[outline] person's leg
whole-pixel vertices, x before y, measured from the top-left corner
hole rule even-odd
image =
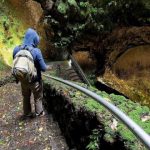
[[[22,83],[21,84],[23,99],[23,107],[24,115],[30,115],[31,113],[31,105],[30,101],[31,91],[28,84]]]
[[[43,85],[41,80],[40,82],[36,82],[32,85],[32,89],[34,97],[35,105],[35,111],[36,115],[40,115],[43,111],[43,106],[42,102],[43,96]]]

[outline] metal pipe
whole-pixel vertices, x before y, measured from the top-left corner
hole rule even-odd
[[[65,84],[77,89],[81,91],[87,95],[91,97],[101,104],[107,109],[111,112],[121,121],[134,133],[136,137],[138,137],[145,146],[149,149],[150,149],[150,136],[139,126],[124,113],[117,107],[112,104],[109,102],[105,100],[100,96],[91,91],[76,84],[59,78],[50,76],[48,75],[43,74],[43,76],[50,78]]]
[[[71,59],[76,68],[78,69],[79,73],[80,74],[87,85],[91,86],[91,85],[83,71],[80,66],[72,55],[70,54],[69,56]]]

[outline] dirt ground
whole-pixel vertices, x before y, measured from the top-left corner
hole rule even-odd
[[[22,114],[22,97],[21,93],[20,84],[12,83],[7,83],[7,84],[0,87],[0,150],[67,150],[68,148],[64,138],[61,134],[60,130],[57,123],[55,122],[50,114],[47,114],[44,116],[31,119],[22,120],[21,118]],[[2,76],[4,77],[4,74],[1,73]],[[32,98],[32,104],[33,102],[33,96]]]

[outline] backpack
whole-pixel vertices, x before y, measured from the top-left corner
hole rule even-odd
[[[13,59],[12,73],[14,77],[15,77],[17,81],[24,82],[32,83],[36,79],[37,75],[37,70],[36,70],[33,57],[31,53],[28,49],[23,49],[19,51],[15,56],[14,61]]]

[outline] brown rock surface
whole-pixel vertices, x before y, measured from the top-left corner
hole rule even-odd
[[[150,26],[145,26],[141,27],[131,27],[129,28],[125,27],[120,29],[116,29],[108,36],[109,37],[103,40],[101,45],[100,50],[105,49],[106,57],[106,61],[110,66],[113,65],[113,64],[119,56],[125,52],[128,48],[140,45],[145,45],[150,44]]]
[[[13,13],[14,11],[14,16],[15,16],[21,20],[25,26],[27,28],[31,27],[37,29],[37,30],[39,34],[41,39],[40,46],[41,49],[44,56],[45,57],[47,58],[50,55],[48,50],[51,49],[51,45],[49,44],[45,30],[45,28],[43,22],[41,21],[43,16],[43,10],[41,6],[38,2],[31,0],[8,0],[8,5],[10,9]],[[52,35],[50,34],[49,34],[50,36]]]
[[[114,30],[111,34],[100,43],[99,52],[97,53],[101,54],[101,58],[105,56],[106,58],[104,61],[106,62],[103,67],[105,68],[105,72],[103,75],[103,80],[112,87],[127,96],[131,99],[139,102],[145,105],[146,105],[150,106],[149,89],[150,89],[149,80],[149,75],[150,71],[149,67],[150,61],[149,62],[150,50],[150,27],[148,26],[144,26],[142,27],[126,27],[119,29]]]

